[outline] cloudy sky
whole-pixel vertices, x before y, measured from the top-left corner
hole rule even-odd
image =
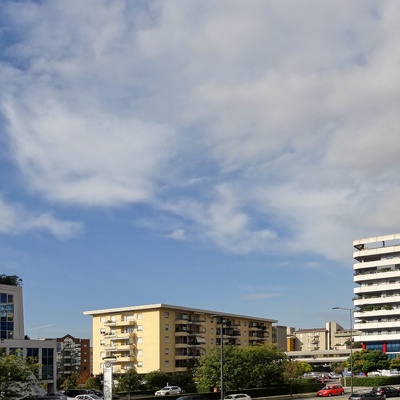
[[[24,280],[25,331],[31,338],[70,335],[91,337],[91,319],[83,314],[84,310],[163,303],[270,318],[296,328],[323,327],[328,320],[348,325],[348,314],[332,310],[333,306],[351,307],[353,294],[353,239],[399,232],[400,74],[400,1],[285,0],[155,1],[92,0],[0,1],[0,273],[18,275]]]

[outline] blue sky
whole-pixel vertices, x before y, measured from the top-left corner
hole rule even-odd
[[[205,1],[112,1],[90,0],[12,1],[0,0],[0,262],[2,273],[19,275],[24,282],[25,331],[31,338],[64,336],[91,337],[91,321],[82,311],[144,304],[163,303],[270,318],[296,328],[323,327],[328,320],[348,325],[348,313],[332,310],[333,306],[351,307],[353,294],[353,239],[399,232],[399,154],[400,46],[400,2],[357,0],[340,3],[331,0],[271,1],[237,0]]]

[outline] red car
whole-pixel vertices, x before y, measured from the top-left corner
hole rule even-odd
[[[344,393],[344,388],[340,385],[328,385],[326,386],[317,392],[317,396],[320,397],[329,397],[335,395],[343,395]]]

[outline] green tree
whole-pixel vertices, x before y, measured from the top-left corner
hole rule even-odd
[[[171,376],[170,381],[174,383],[174,385],[177,385],[181,387],[184,386],[194,385],[193,375],[193,371],[183,371],[181,372],[174,372]]]
[[[234,390],[268,386],[276,384],[282,383],[284,379],[283,374],[283,363],[286,358],[285,353],[273,345],[259,345],[242,348],[237,346],[224,346],[224,381],[226,390]],[[200,359],[198,368],[195,374],[195,379],[201,387],[220,387],[220,348],[215,348]]]
[[[362,372],[367,373],[379,369],[387,369],[390,363],[386,354],[379,350],[361,350],[353,353],[353,370],[352,372],[356,374]],[[350,357],[346,362],[346,367],[350,369]]]
[[[290,394],[292,397],[292,386],[296,379],[302,376],[303,374],[304,367],[301,362],[291,360],[287,360],[284,364],[284,367],[283,374],[285,382],[290,384]]]
[[[7,356],[3,354],[0,354],[0,392],[3,400],[14,399],[23,396],[30,392],[30,388],[38,384],[37,378],[40,366],[35,360],[30,358],[26,359],[16,355],[11,355]]]
[[[169,382],[171,379],[171,375],[170,375],[165,372],[159,370],[155,370],[150,372],[146,374],[144,380],[147,383],[145,384],[148,389],[158,389],[163,387],[167,385],[168,382],[173,383],[174,382]]]
[[[101,383],[101,379],[98,377],[89,377],[86,381],[84,385],[85,388],[92,389],[101,390],[102,385]]]
[[[302,371],[301,375],[305,375],[303,374],[311,372],[313,371],[313,369],[312,365],[304,361],[299,361],[300,366]]]
[[[121,375],[118,380],[118,384],[117,391],[126,392],[128,393],[128,399],[130,399],[130,397],[131,393],[139,389],[140,382],[140,378],[135,368],[130,368],[132,369],[127,370],[127,372]]]
[[[397,357],[390,360],[389,368],[391,369],[395,369],[400,370],[400,358],[399,356],[395,356]]]
[[[15,286],[22,286],[22,279],[15,275],[10,275],[0,274],[0,284]]]
[[[78,372],[73,372],[66,378],[62,385],[62,388],[65,389],[73,388],[77,387],[78,383],[80,379],[80,376]]]

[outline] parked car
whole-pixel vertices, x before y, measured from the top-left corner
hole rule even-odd
[[[205,396],[201,395],[193,394],[195,395],[191,395],[179,397],[175,400],[207,400],[207,398]]]
[[[44,399],[47,400],[67,400],[68,398],[65,394],[58,392],[54,393],[48,393],[44,395]]]
[[[226,395],[225,400],[251,400],[251,397],[249,395],[245,394],[231,394],[227,396]]]
[[[384,400],[384,397],[378,395],[372,392],[365,392],[361,393],[353,393],[349,396],[349,400]]]
[[[95,394],[80,394],[82,395],[78,395],[74,398],[78,399],[83,400],[102,400],[102,397],[98,396]]]
[[[158,396],[164,396],[166,395],[181,394],[185,392],[178,386],[167,386],[155,392],[155,395]]]
[[[343,395],[344,393],[344,388],[340,385],[328,385],[326,386],[317,392],[317,396],[320,397],[328,397],[336,395]]]
[[[373,387],[371,391],[371,392],[376,394],[385,398],[388,397],[399,397],[400,395],[400,390],[390,386],[382,386],[380,387]]]
[[[91,390],[81,389],[69,389],[67,390],[66,390],[62,393],[66,396],[72,398],[76,397],[77,395],[86,394],[94,394]]]

